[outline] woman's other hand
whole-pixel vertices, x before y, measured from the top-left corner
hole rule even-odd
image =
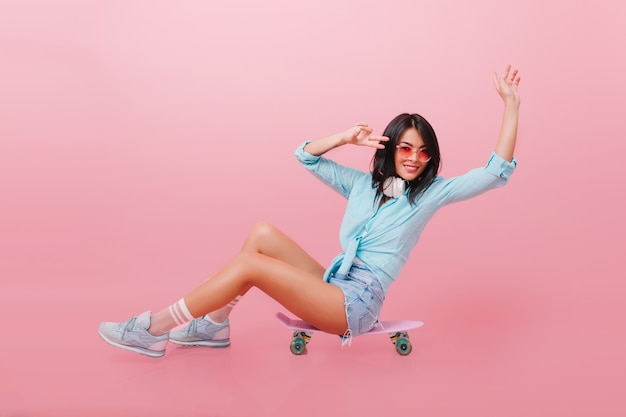
[[[379,149],[384,149],[384,144],[380,142],[389,141],[388,137],[377,135],[372,135],[373,129],[365,123],[358,123],[353,127],[345,131],[342,136],[343,136],[345,143],[361,146],[367,146]]]
[[[511,73],[511,65],[508,65],[504,73],[500,76],[494,72],[493,76],[493,80],[496,90],[505,102],[506,104],[510,103],[519,106],[520,102],[518,87],[521,78],[518,74],[518,70],[514,69]]]

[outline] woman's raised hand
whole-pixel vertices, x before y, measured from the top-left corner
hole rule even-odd
[[[518,74],[518,70],[516,69],[511,72],[511,65],[508,65],[504,73],[500,76],[494,72],[493,76],[493,80],[496,90],[505,102],[511,102],[518,106],[520,102],[518,87],[521,78]]]
[[[496,90],[504,102],[504,114],[499,137],[494,150],[502,158],[508,161],[512,161],[516,142],[520,99],[518,89],[520,79],[517,68],[511,72],[511,67],[509,64],[504,73],[499,77],[495,72],[493,75],[493,80]]]
[[[332,149],[342,145],[349,144],[372,147],[379,149],[384,149],[384,142],[390,139],[384,136],[372,135],[372,129],[366,123],[358,123],[358,124],[343,132],[336,133],[331,136],[313,141],[305,145],[304,150],[312,155],[320,156]]]
[[[358,124],[344,132],[343,136],[346,143],[354,144],[356,145],[373,147],[379,149],[384,149],[384,144],[380,142],[388,141],[389,137],[377,135],[372,135],[373,129],[365,123],[358,123]]]

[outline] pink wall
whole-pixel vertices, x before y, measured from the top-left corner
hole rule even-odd
[[[307,398],[295,388],[290,401],[277,395],[295,371],[309,369],[310,391],[327,399],[308,409],[316,413],[344,409],[346,397],[357,412],[414,410],[429,415],[597,415],[623,415],[624,359],[624,191],[623,183],[626,10],[623,2],[503,1],[235,1],[231,2],[173,1],[32,1],[0,4],[0,325],[7,331],[0,345],[0,413],[25,410],[33,415],[79,414],[96,407],[101,412],[156,413],[148,404],[155,389],[151,371],[173,379],[162,410],[191,413],[203,409],[186,396],[219,389],[227,398],[216,406],[221,415],[277,415]],[[97,340],[96,325],[100,320],[122,320],[144,308],[159,309],[181,297],[237,251],[252,224],[266,219],[289,233],[324,264],[338,251],[337,230],[344,207],[342,200],[298,166],[291,154],[299,143],[366,121],[380,133],[392,116],[405,111],[422,113],[434,125],[442,147],[444,176],[454,176],[485,162],[498,134],[502,106],[489,77],[509,63],[520,68],[522,101],[517,170],[508,187],[444,210],[431,223],[398,282],[390,291],[384,313],[389,318],[414,318],[426,321],[416,353],[401,364],[373,341],[347,352],[330,343],[296,364],[283,350],[286,336],[271,317],[278,307],[258,292],[241,303],[239,343],[257,334],[279,341],[281,356],[265,342],[251,354],[234,346],[226,355],[236,366],[220,371],[237,373],[240,379],[196,381],[194,364],[215,353],[177,352],[157,364],[115,352]],[[343,163],[367,170],[371,151],[349,148],[328,155]],[[369,378],[390,383],[365,406],[357,393],[370,388],[358,374],[370,365]],[[354,377],[335,387],[349,397],[324,392],[341,370]],[[263,385],[265,371],[277,373],[273,384]],[[39,322],[45,337],[23,328]],[[328,353],[319,364],[311,357]],[[128,385],[115,385],[121,374]]]

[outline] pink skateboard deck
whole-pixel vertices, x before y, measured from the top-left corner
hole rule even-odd
[[[388,334],[398,353],[403,356],[407,355],[411,352],[412,346],[407,331],[421,327],[424,323],[420,321],[399,320],[397,321],[381,321],[371,330],[363,335],[387,333]],[[280,312],[275,315],[282,325],[294,332],[290,348],[292,353],[296,355],[300,355],[306,353],[306,345],[310,340],[310,336],[306,333],[312,333],[320,330],[301,319],[293,319]]]

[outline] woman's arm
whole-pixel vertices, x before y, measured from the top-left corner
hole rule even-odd
[[[498,141],[495,147],[495,153],[507,161],[512,161],[513,157],[517,134],[518,120],[518,113],[520,102],[518,87],[520,80],[517,69],[510,74],[511,66],[508,65],[503,75],[499,77],[495,72],[493,75],[493,81],[497,92],[502,98],[504,102],[504,112],[501,129]]]
[[[372,135],[373,129],[364,123],[360,123],[355,126],[343,132],[327,137],[313,141],[307,144],[304,150],[311,155],[319,156],[336,147],[347,144],[353,144],[363,146],[368,146],[380,149],[384,149],[384,145],[379,142],[390,140],[385,136]]]

